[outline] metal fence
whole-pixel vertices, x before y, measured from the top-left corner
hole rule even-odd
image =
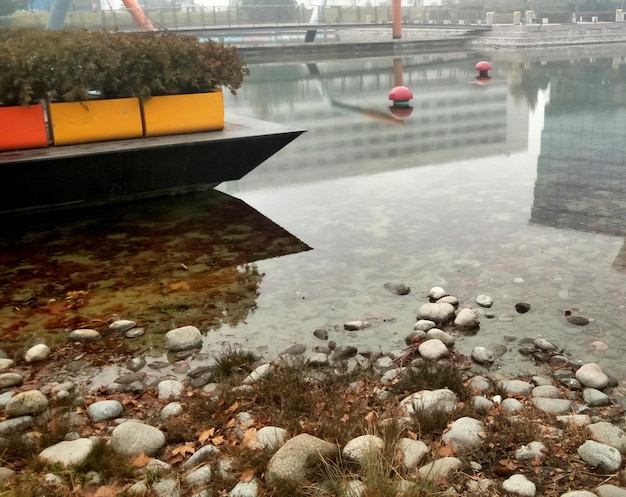
[[[392,22],[391,6],[362,6],[344,7],[336,6],[317,9],[301,5],[297,7],[276,6],[202,7],[195,6],[171,8],[145,9],[145,13],[155,27],[172,30],[193,28],[198,29],[214,27],[248,27],[263,26],[308,25],[376,24]],[[451,24],[484,24],[484,12],[476,10],[453,9],[422,7],[402,7],[402,23]],[[131,16],[126,10],[104,10],[99,12],[71,11],[66,16],[65,27],[72,29],[96,29],[119,30],[134,29],[135,25]],[[48,11],[17,12],[10,16],[0,17],[0,26],[21,27],[46,27]]]

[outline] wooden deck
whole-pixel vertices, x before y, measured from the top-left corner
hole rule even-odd
[[[225,129],[221,131],[115,141],[7,152],[0,153],[0,164],[5,192],[0,198],[0,215],[103,204],[211,188],[223,182],[241,178],[300,135],[304,130],[244,117],[227,115]]]

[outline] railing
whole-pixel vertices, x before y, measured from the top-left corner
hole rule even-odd
[[[170,8],[143,9],[155,27],[172,30],[193,28],[198,29],[216,27],[244,27],[294,25],[310,25],[313,18],[313,24],[326,25],[392,23],[391,6],[359,6],[347,7],[335,6],[322,8],[313,16],[315,7],[307,7],[302,5],[297,7],[278,6],[201,7],[197,6]],[[477,10],[451,9],[428,7],[402,7],[403,24],[484,24],[484,12]],[[115,29],[124,30],[137,28],[127,10],[104,10],[99,12],[79,11],[68,12],[64,26],[73,29]],[[17,12],[10,16],[0,17],[0,26],[23,27],[46,27],[48,11]]]

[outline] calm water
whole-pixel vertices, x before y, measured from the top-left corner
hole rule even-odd
[[[626,59],[601,53],[562,52],[561,56],[461,53],[339,60],[316,63],[257,64],[236,96],[226,95],[227,109],[235,113],[306,128],[308,132],[240,181],[223,184],[214,192],[78,215],[55,216],[53,225],[8,227],[0,245],[1,325],[5,350],[40,340],[61,344],[72,327],[104,327],[113,314],[138,321],[147,331],[137,340],[108,335],[109,344],[162,355],[161,336],[172,327],[191,323],[208,332],[204,352],[217,350],[226,343],[264,352],[268,359],[293,344],[320,345],[312,331],[327,327],[333,340],[369,350],[400,350],[415,321],[416,312],[431,286],[442,286],[468,306],[479,293],[493,296],[495,318],[483,321],[477,335],[460,337],[455,348],[468,355],[475,345],[505,344],[510,348],[497,366],[510,373],[534,370],[504,336],[548,338],[580,360],[597,361],[615,376],[626,380],[626,365],[620,359],[626,348],[626,151]],[[388,96],[390,89],[402,83],[413,90],[412,113],[402,121],[390,115]],[[495,66],[488,84],[477,84],[474,64],[485,57]],[[402,282],[412,287],[409,296],[395,296],[383,289],[385,282]],[[568,309],[593,320],[585,328],[568,324],[562,315]],[[344,321],[367,319],[373,326],[360,332],[343,332]],[[531,302],[531,313],[515,314],[514,303]]]

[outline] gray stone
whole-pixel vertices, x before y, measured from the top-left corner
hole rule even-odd
[[[11,372],[8,372],[0,374],[0,389],[8,388],[21,385],[23,382],[23,378],[20,374]]]
[[[364,466],[369,462],[373,460],[373,453],[382,451],[385,442],[379,437],[370,434],[357,437],[349,441],[343,448],[342,454],[345,459],[352,461]]]
[[[621,465],[622,458],[620,452],[615,448],[608,445],[589,440],[588,440],[578,448],[577,452],[583,461],[592,466],[608,472],[614,472],[618,471]]]
[[[180,351],[194,348],[198,348],[202,346],[202,335],[198,329],[194,326],[184,326],[168,331],[165,335],[165,349],[172,351]]]
[[[125,319],[118,319],[110,324],[109,327],[110,330],[116,332],[123,332],[127,331],[136,326],[136,323],[133,321]]]
[[[482,295],[478,295],[475,299],[475,302],[480,306],[486,308],[490,308],[493,304],[493,298],[489,296],[480,294]]]
[[[567,425],[582,427],[586,426],[591,424],[591,418],[589,415],[577,414],[570,414],[568,415],[561,415],[556,417],[557,422]]]
[[[329,364],[329,360],[327,355],[323,353],[319,352],[314,354],[308,359],[308,363],[312,366],[317,367],[323,367],[328,365]]]
[[[324,329],[315,329],[313,333],[315,337],[321,340],[327,340],[328,338],[328,331]]]
[[[37,344],[27,350],[24,357],[25,362],[29,363],[46,360],[49,356],[51,352],[50,348],[45,344]]]
[[[532,397],[537,398],[542,398],[563,399],[563,394],[559,389],[552,385],[543,385],[535,387],[532,391]]]
[[[185,475],[185,482],[188,486],[193,487],[204,485],[212,481],[212,471],[209,465],[203,465],[196,469]]]
[[[482,443],[482,435],[484,435],[485,427],[479,420],[469,417],[461,417],[453,422],[447,432],[443,434],[442,441],[447,445],[452,445],[456,451],[465,451],[474,449]]]
[[[515,474],[510,477],[502,483],[502,488],[506,491],[514,494],[521,497],[534,497],[536,494],[536,485],[525,476],[520,474]]]
[[[251,448],[257,448],[271,452],[275,452],[279,447],[283,445],[289,433],[283,428],[272,426],[266,426],[258,430],[257,435],[257,439]]]
[[[15,362],[11,359],[7,358],[0,358],[0,370],[8,369],[13,367],[15,366]]]
[[[270,362],[257,367],[241,382],[245,385],[250,385],[258,382],[264,378],[273,371],[273,366]]]
[[[283,354],[292,355],[299,355],[303,354],[306,350],[306,345],[302,344],[295,344],[287,348],[283,353]]]
[[[92,329],[77,329],[70,332],[69,336],[69,340],[76,342],[88,342],[95,341],[101,338],[101,334],[97,331]]]
[[[502,401],[501,404],[504,409],[510,412],[516,412],[520,411],[524,409],[524,405],[518,400],[514,398],[507,398]]]
[[[478,311],[474,309],[466,308],[462,308],[454,320],[454,326],[460,328],[468,329],[469,328],[475,328],[479,326],[480,322],[480,316]]]
[[[435,390],[423,390],[409,395],[400,401],[400,406],[405,409],[409,415],[421,410],[429,412],[440,410],[449,412],[457,409],[458,399],[455,393],[446,389],[439,389]]]
[[[65,466],[79,466],[85,462],[93,447],[94,442],[90,439],[86,438],[81,438],[71,441],[63,441],[47,448],[39,454],[40,458],[51,464],[59,463]]]
[[[164,406],[161,410],[160,415],[160,420],[165,421],[172,417],[179,416],[183,413],[183,409],[182,405],[178,402],[171,402]]]
[[[217,458],[220,454],[220,450],[216,446],[212,445],[205,445],[198,449],[195,453],[189,457],[189,459],[182,464],[183,469],[188,469],[197,466],[206,462],[214,458]]]
[[[354,320],[356,321],[352,321],[344,323],[343,328],[347,331],[356,331],[361,330],[367,328],[371,326],[369,322],[360,320]]]
[[[487,412],[493,408],[495,404],[490,400],[483,396],[472,396],[472,404],[474,408],[479,412]]]
[[[433,340],[428,340],[420,344],[418,348],[418,351],[421,357],[425,359],[432,360],[436,360],[444,358],[449,356],[449,351],[444,343],[437,339],[431,339]]]
[[[256,497],[259,492],[259,485],[256,480],[252,480],[248,482],[238,482],[229,493],[229,497]]]
[[[558,414],[564,414],[569,412],[571,408],[571,401],[564,399],[533,398],[532,402],[535,407],[547,413]]]
[[[338,450],[336,445],[307,434],[300,434],[287,441],[272,457],[268,465],[266,472],[266,481],[270,484],[278,480],[285,480],[295,482],[306,480],[315,466],[325,459],[329,459],[337,455]]]
[[[161,431],[154,427],[139,422],[131,421],[127,421],[116,427],[111,434],[111,446],[115,452],[126,456],[133,457],[143,453],[149,456],[155,456],[162,448],[165,444],[165,436]]]
[[[540,441],[533,441],[527,445],[523,445],[516,451],[515,456],[516,460],[521,461],[526,461],[536,459],[543,459],[545,455],[546,446]]]
[[[403,283],[392,282],[388,282],[384,284],[384,288],[391,293],[398,295],[406,295],[410,293],[410,287]]]
[[[180,381],[174,380],[164,380],[159,382],[157,386],[158,394],[158,398],[163,400],[179,400],[181,396],[184,389],[184,385]]]
[[[33,426],[34,420],[32,416],[20,416],[0,422],[0,433],[4,433],[27,429]]]
[[[418,331],[422,331],[426,332],[431,329],[435,327],[436,327],[436,323],[433,321],[425,319],[421,319],[416,322],[414,326],[414,330]]]
[[[614,485],[608,484],[598,486],[595,490],[596,495],[597,493],[597,497],[626,497],[626,489]]]
[[[177,481],[173,479],[166,479],[156,483],[152,486],[152,490],[156,493],[157,497],[180,497],[180,489]]]
[[[479,364],[484,364],[489,365],[493,363],[495,359],[494,354],[488,349],[484,347],[478,346],[473,349],[471,353],[471,357],[473,361]]]
[[[575,374],[577,380],[584,386],[599,389],[605,388],[609,382],[609,378],[602,370],[598,364],[594,363],[586,363],[577,370]]]
[[[120,417],[123,412],[123,406],[118,400],[104,400],[93,403],[87,407],[87,412],[92,422],[97,423],[109,419]]]
[[[559,497],[599,497],[595,493],[587,491],[581,490],[577,490],[573,491],[570,491],[563,494]]]
[[[430,340],[431,339],[438,339],[448,347],[452,347],[455,343],[455,338],[449,334],[437,328],[432,328],[426,332],[426,338]]]
[[[541,338],[537,338],[539,339],[534,340],[534,345],[538,348],[543,351],[549,352],[553,352],[557,350],[558,348],[555,344],[550,341],[546,339]]]
[[[435,481],[448,478],[457,472],[462,468],[462,464],[461,460],[455,457],[443,457],[425,465],[418,470],[418,474],[420,478],[426,478]]]
[[[45,411],[48,406],[48,399],[43,393],[38,390],[28,390],[30,391],[20,392],[10,399],[6,406],[6,413],[9,418],[32,414],[39,414]]]
[[[419,308],[417,314],[417,320],[429,320],[438,323],[446,323],[452,320],[455,315],[455,310],[454,306],[448,303],[426,303]]]
[[[469,383],[469,387],[473,390],[483,393],[489,391],[491,387],[490,381],[484,376],[479,375],[471,378]]]
[[[405,469],[410,470],[417,468],[419,465],[430,452],[429,448],[423,441],[410,439],[411,438],[401,438],[396,444],[396,449],[400,462]]]
[[[16,473],[12,470],[8,468],[4,467],[0,467],[0,484],[2,484],[6,483],[15,477]]]
[[[599,390],[592,388],[585,388],[583,391],[583,398],[585,402],[589,405],[594,407],[601,406],[605,406],[610,404],[610,400],[608,396]]]
[[[429,291],[428,297],[433,300],[435,301],[440,299],[447,295],[447,292],[442,287],[436,286],[432,287]]]
[[[607,422],[602,421],[588,425],[587,429],[591,436],[591,438],[597,442],[608,445],[617,449],[621,454],[626,454],[626,433],[619,427]]]
[[[505,393],[511,395],[519,394],[520,395],[527,396],[531,394],[534,387],[528,382],[520,380],[503,380],[499,382],[500,389],[501,387]]]

